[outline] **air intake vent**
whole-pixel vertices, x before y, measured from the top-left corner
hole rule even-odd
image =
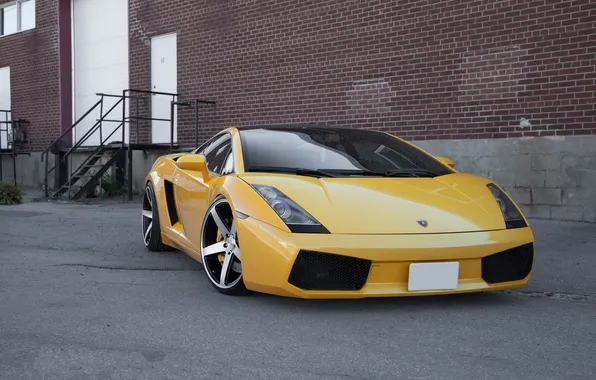
[[[164,188],[170,223],[172,226],[179,221],[179,217],[177,211],[173,185],[169,180],[164,180]]]
[[[530,273],[533,264],[534,248],[533,242],[528,244],[523,245],[482,258],[482,277],[486,282],[491,284],[505,282],[522,280]]]
[[[306,290],[360,290],[365,285],[371,265],[371,261],[363,259],[339,255],[308,251],[301,251],[297,257],[289,277],[289,283],[299,288]]]

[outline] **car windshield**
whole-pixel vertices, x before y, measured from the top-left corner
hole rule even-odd
[[[243,155],[246,171],[297,171],[301,174],[316,174],[333,176],[344,175],[367,175],[408,174],[432,176],[451,174],[452,170],[424,152],[402,141],[387,134],[375,131],[356,129],[341,129],[314,127],[284,128],[264,128],[242,129],[240,133],[243,149]]]

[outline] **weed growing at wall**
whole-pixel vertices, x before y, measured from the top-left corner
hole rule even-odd
[[[12,184],[0,182],[0,205],[9,205],[20,204],[22,201],[22,196],[20,188]]]

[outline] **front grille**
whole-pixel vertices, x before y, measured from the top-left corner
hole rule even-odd
[[[339,255],[309,251],[300,251],[297,257],[289,277],[289,283],[299,288],[306,290],[360,290],[365,285],[372,261],[363,259]]]
[[[534,256],[534,243],[530,243],[490,255],[482,258],[482,277],[484,281],[491,284],[496,283],[522,280],[529,274],[532,268]]]

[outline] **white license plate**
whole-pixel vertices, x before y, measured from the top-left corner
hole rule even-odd
[[[410,264],[409,270],[408,291],[442,290],[452,290],[458,288],[459,262],[438,262],[436,263],[420,263]]]

